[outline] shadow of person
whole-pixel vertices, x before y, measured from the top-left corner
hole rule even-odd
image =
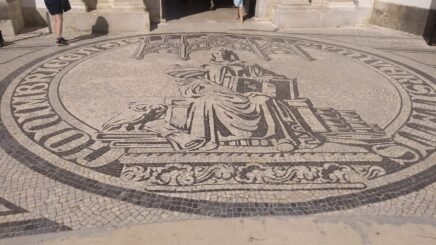
[[[109,33],[109,24],[105,18],[101,16],[98,16],[96,22],[92,27],[91,29],[91,33],[85,35],[79,36],[69,40],[70,43],[77,42],[88,39],[90,39],[106,35]]]

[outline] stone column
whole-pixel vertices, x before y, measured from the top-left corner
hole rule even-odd
[[[24,20],[22,12],[20,0],[0,0],[0,28],[4,35],[15,35],[19,33],[24,27]]]
[[[325,0],[313,0],[310,2],[312,7],[320,7],[324,5],[325,4]]]
[[[371,15],[371,8],[357,8],[355,4],[355,0],[311,0],[310,2],[305,0],[277,0],[274,5],[272,16],[272,22],[282,28],[309,28],[313,27],[317,28],[322,27],[328,27],[351,26],[358,24],[368,23],[369,18]]]
[[[355,7],[354,1],[352,0],[326,0],[327,6],[333,8],[344,8]]]
[[[310,8],[310,1],[308,0],[279,0],[281,1],[276,1],[274,4],[274,10],[275,12],[286,11],[285,9],[296,9],[299,11],[305,11],[309,6]]]
[[[358,7],[365,8],[372,8],[374,3],[374,0],[358,0],[357,3]]]
[[[65,28],[74,28],[75,30],[88,31],[105,34],[108,33],[131,32],[145,32],[150,30],[150,17],[147,11],[143,0],[70,0],[73,6],[77,8],[76,10],[65,14]],[[89,4],[93,4],[90,9],[86,12],[86,6]]]
[[[319,20],[319,9],[311,6],[309,0],[281,0],[275,2],[272,14],[273,14],[272,19],[273,23],[283,28],[307,28],[314,27],[318,26]]]
[[[112,8],[113,0],[98,0],[97,3],[96,9],[99,10],[107,10]]]
[[[85,0],[69,0],[72,9],[71,10],[71,11],[78,12],[86,12],[87,10],[87,4],[86,6]]]
[[[272,15],[272,10],[274,1],[272,0],[257,0],[256,3],[256,10],[255,17],[260,20],[270,20]]]
[[[309,0],[281,0],[276,2],[278,3],[277,4],[290,5],[303,6],[311,4]]]
[[[143,0],[112,0],[112,10],[114,11],[137,12],[144,12],[146,9]]]

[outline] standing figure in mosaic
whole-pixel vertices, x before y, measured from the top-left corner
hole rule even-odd
[[[167,73],[177,78],[177,82],[180,88],[180,92],[183,97],[194,99],[188,115],[188,123],[186,127],[191,135],[202,136],[206,138],[207,148],[213,149],[217,147],[220,141],[235,141],[255,138],[260,139],[273,138],[278,139],[278,148],[282,151],[289,151],[294,149],[296,145],[292,138],[288,128],[280,126],[278,114],[273,111],[277,109],[278,104],[273,98],[276,92],[274,84],[268,82],[275,80],[291,83],[287,78],[265,69],[256,64],[249,64],[240,60],[235,52],[225,49],[221,49],[211,52],[210,63],[197,68],[176,66]]]
[[[265,95],[274,96],[281,92],[276,90],[277,86],[288,86],[293,82],[284,76],[273,72],[262,67],[257,64],[252,64],[240,60],[238,54],[228,49],[220,49],[211,52],[211,57],[208,64],[205,64],[200,67],[180,66],[175,66],[166,73],[177,78],[178,82],[189,78],[194,78],[206,80],[239,93],[252,92],[261,92]],[[294,96],[288,93],[285,98],[290,100],[290,97]],[[290,92],[289,90],[284,92]]]

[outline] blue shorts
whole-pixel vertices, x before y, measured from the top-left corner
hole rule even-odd
[[[44,0],[46,6],[48,10],[51,15],[61,14],[71,9],[71,8],[70,4],[68,0]]]
[[[243,0],[233,0],[234,4],[234,6],[238,7],[242,7],[243,5]]]

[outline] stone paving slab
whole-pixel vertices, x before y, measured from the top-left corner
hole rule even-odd
[[[155,244],[257,244],[311,244],[364,244],[385,245],[412,244],[429,245],[434,244],[435,235],[434,220],[418,219],[357,217],[359,216],[343,217],[319,216],[321,217],[265,218],[230,219],[223,220],[211,219],[195,220],[179,222],[170,222],[129,226],[112,230],[92,229],[81,231],[35,236],[31,238],[25,237],[12,240],[10,239],[4,240],[11,245],[21,245],[34,244],[35,240],[40,244],[48,245],[63,244],[87,244],[94,245],[107,244],[111,245],[134,244],[142,244],[146,241]]]
[[[227,217],[278,216],[303,215],[412,217],[434,219],[436,215],[435,152],[436,146],[435,107],[436,48],[426,46],[420,37],[376,27],[294,30],[279,30],[267,23],[248,23],[244,26],[227,24],[185,25],[175,23],[161,26],[150,34],[137,33],[103,36],[74,32],[67,33],[72,41],[69,47],[53,47],[51,35],[10,39],[11,43],[0,50],[1,133],[0,146],[0,238],[53,232],[120,227],[135,224]]]

